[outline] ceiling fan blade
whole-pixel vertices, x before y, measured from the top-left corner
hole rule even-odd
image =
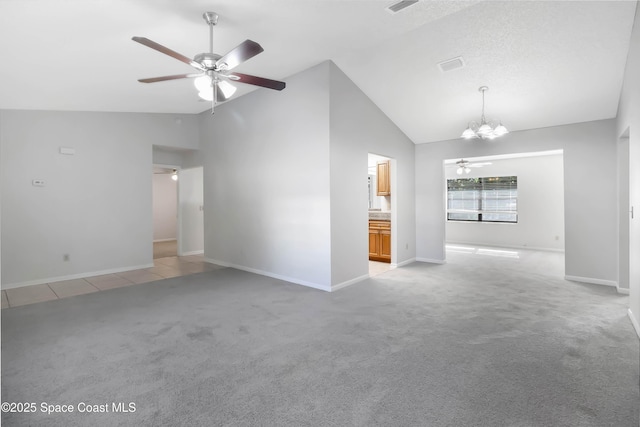
[[[226,70],[230,70],[249,59],[264,51],[264,49],[257,43],[250,40],[245,40],[245,41],[217,60],[215,64],[217,69]]]
[[[276,90],[283,90],[286,86],[285,82],[278,81],[250,75],[238,73],[231,73],[226,76],[232,80],[237,81],[248,84],[259,86]]]
[[[151,83],[163,81],[173,80],[187,78],[191,78],[198,77],[203,75],[205,74],[198,73],[195,73],[191,74],[184,74],[165,76],[152,78],[138,79],[139,82],[147,83]]]
[[[134,36],[132,40],[172,57],[193,67],[203,71],[206,69],[201,64],[191,59],[168,48],[144,37],[140,37]]]

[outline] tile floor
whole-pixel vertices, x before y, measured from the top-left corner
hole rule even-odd
[[[2,308],[7,308],[64,298],[68,297],[154,281],[208,271],[224,267],[205,262],[202,254],[180,257],[176,256],[154,259],[154,267],[151,268],[83,278],[5,290],[2,291]]]
[[[181,257],[175,256],[154,259],[154,267],[150,268],[63,281],[5,290],[1,291],[2,303],[1,308],[14,307],[101,291],[175,277],[209,271],[223,267],[205,262],[202,254]],[[369,276],[374,276],[392,269],[389,263],[369,261]]]
[[[176,256],[177,254],[177,240],[169,240],[171,241],[153,242],[153,259],[162,258]]]
[[[390,263],[387,263],[375,261],[369,261],[369,276],[372,277],[390,270],[394,268],[396,267],[392,267]]]

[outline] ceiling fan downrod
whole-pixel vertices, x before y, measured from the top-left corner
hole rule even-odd
[[[213,27],[217,24],[219,16],[214,12],[203,12],[203,19],[207,22],[209,29],[209,53],[213,56]],[[216,82],[212,74],[213,73],[207,73],[211,81],[212,99],[211,115],[215,114],[214,113],[214,108],[217,101],[216,86]]]
[[[214,12],[204,12],[203,14],[203,18],[207,23],[209,27],[209,33],[210,37],[209,38],[210,43],[209,46],[209,53],[213,53],[213,26],[217,25],[218,20],[219,16]]]

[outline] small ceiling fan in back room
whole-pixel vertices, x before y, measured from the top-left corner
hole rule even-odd
[[[490,162],[473,162],[473,163],[467,160],[461,159],[460,160],[455,162],[455,164],[457,167],[456,174],[461,175],[464,173],[469,174],[471,171],[470,167],[481,167],[493,164]]]
[[[283,82],[269,79],[230,71],[235,67],[260,53],[264,50],[258,43],[248,39],[224,55],[213,53],[213,27],[218,23],[218,15],[213,12],[206,12],[202,15],[209,27],[209,41],[210,51],[198,54],[192,59],[144,37],[132,37],[132,40],[172,57],[191,66],[200,72],[195,73],[183,74],[141,79],[137,81],[144,83],[149,83],[188,78],[195,78],[194,82],[201,98],[212,102],[211,114],[213,114],[215,105],[218,101],[224,101],[230,98],[237,89],[230,81],[244,83],[281,91],[287,85]]]

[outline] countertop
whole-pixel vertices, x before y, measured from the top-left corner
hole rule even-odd
[[[370,210],[369,213],[369,220],[383,220],[390,221],[391,217],[391,212],[389,211],[378,211]]]

